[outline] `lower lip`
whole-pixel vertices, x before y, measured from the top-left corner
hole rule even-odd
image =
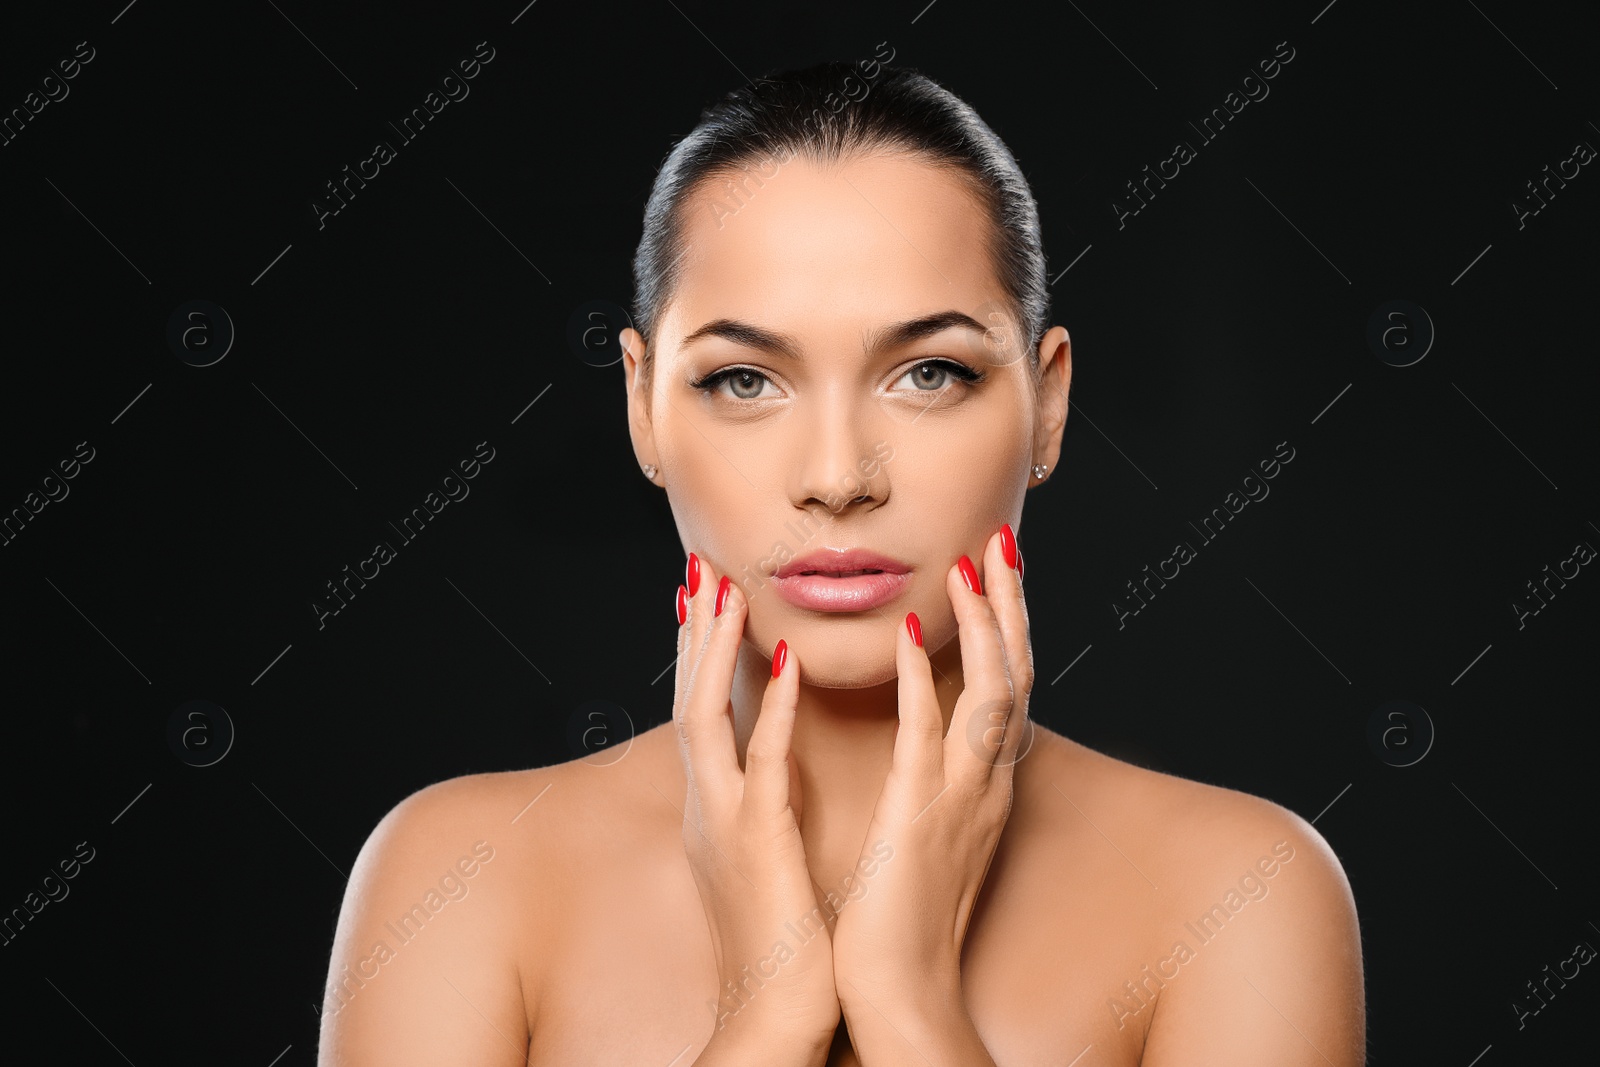
[[[845,577],[830,577],[822,575],[796,575],[774,580],[779,595],[793,605],[810,610],[830,612],[855,612],[873,609],[894,599],[910,580],[910,573],[877,573]]]

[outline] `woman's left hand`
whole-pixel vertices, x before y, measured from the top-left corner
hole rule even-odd
[[[1026,715],[1034,672],[1015,538],[1008,524],[990,538],[984,553],[986,589],[965,555],[947,574],[947,590],[957,619],[964,684],[946,735],[928,656],[903,623],[897,641],[899,723],[892,763],[870,823],[854,878],[867,874],[865,892],[840,910],[833,938],[836,984],[852,1033],[890,1021],[894,1030],[932,1035],[966,1019],[960,991],[960,958],[968,923],[1011,807],[1013,771],[1022,740],[1033,729]]]

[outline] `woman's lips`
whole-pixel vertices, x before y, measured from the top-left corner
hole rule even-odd
[[[911,573],[879,572],[840,577],[818,574],[797,574],[773,580],[780,596],[792,605],[811,610],[829,612],[854,612],[874,609],[894,599],[911,579]]]

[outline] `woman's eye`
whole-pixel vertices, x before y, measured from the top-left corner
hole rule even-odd
[[[702,391],[719,391],[724,382],[730,386],[727,395],[739,400],[751,400],[760,399],[763,388],[770,381],[766,376],[752,369],[735,367],[716,372],[691,384]]]
[[[948,360],[930,360],[919,364],[907,371],[901,380],[909,380],[914,389],[922,391],[939,391],[947,387],[952,378],[968,384],[983,380],[984,375],[961,364]]]

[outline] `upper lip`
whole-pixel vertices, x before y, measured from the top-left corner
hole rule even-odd
[[[814,572],[825,575],[836,575],[849,572],[878,571],[894,574],[906,573],[911,568],[896,560],[864,548],[822,549],[790,561],[779,568],[774,577],[781,579],[809,572]]]

